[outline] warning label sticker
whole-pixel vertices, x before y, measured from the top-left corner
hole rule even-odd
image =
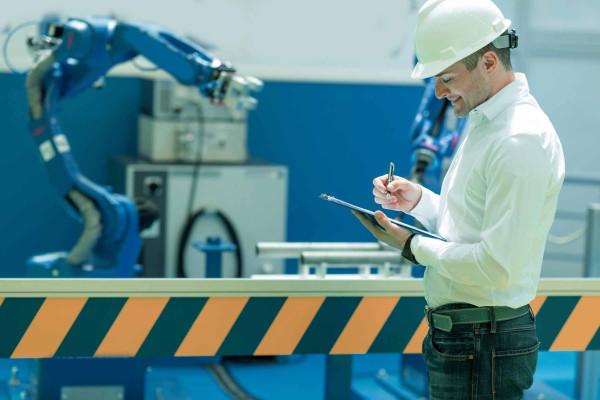
[[[70,151],[70,146],[66,137],[64,134],[62,134],[54,136],[54,143],[59,153],[71,152]]]
[[[46,161],[47,162],[54,158],[56,154],[50,140],[45,140],[47,141],[42,142],[39,147],[41,154],[45,162]]]

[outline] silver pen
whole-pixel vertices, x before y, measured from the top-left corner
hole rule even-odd
[[[393,180],[394,167],[394,163],[392,162],[390,162],[388,173],[388,179],[387,183],[388,187],[389,185]],[[386,198],[388,201],[391,197],[389,190],[386,190]]]

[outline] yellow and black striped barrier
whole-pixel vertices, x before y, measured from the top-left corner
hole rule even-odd
[[[427,330],[423,312],[422,282],[418,280],[299,280],[295,281],[253,280],[1,280],[0,286],[0,356],[5,358],[152,356],[277,355],[318,353],[325,354],[418,353]],[[537,328],[542,350],[600,350],[600,280],[548,280],[541,282],[539,295],[531,304],[537,316]]]

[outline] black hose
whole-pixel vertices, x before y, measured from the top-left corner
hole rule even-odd
[[[231,397],[236,400],[258,400],[244,389],[223,364],[209,364],[205,366],[213,376],[221,388]]]
[[[185,270],[185,252],[192,229],[200,217],[201,217],[208,212],[203,208],[202,208],[190,216],[186,222],[179,241],[177,263],[177,277],[182,278],[187,277]],[[225,227],[231,240],[236,247],[237,270],[236,275],[237,278],[241,278],[243,269],[242,264],[241,247],[238,236],[230,220],[220,210],[216,210],[213,214],[217,215]]]

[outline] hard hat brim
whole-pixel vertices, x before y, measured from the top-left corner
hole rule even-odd
[[[450,61],[423,63],[418,62],[415,66],[411,74],[411,79],[426,79],[430,77],[434,76],[438,74],[455,63],[457,61],[451,60]]]
[[[482,40],[484,44],[469,49],[468,47],[454,57],[449,59],[426,62],[424,63],[418,62],[415,66],[411,74],[411,78],[416,79],[426,79],[440,73],[452,65],[479,50],[495,40],[505,31],[511,26],[511,20],[507,19],[499,20],[495,31]]]

